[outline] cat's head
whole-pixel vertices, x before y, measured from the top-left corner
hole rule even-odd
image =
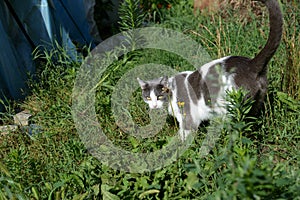
[[[165,77],[167,76],[156,79],[155,79],[148,81],[144,81],[138,78],[137,79],[139,83],[142,90],[142,96],[144,101],[149,105],[150,109],[158,109],[163,108],[163,105],[164,103],[169,101],[170,89],[169,91],[168,84],[168,77]]]

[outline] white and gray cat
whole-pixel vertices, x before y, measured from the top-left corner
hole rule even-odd
[[[229,56],[214,60],[204,65],[199,69],[195,71],[188,71],[182,72],[172,77],[163,77],[153,80],[145,81],[137,78],[142,90],[142,96],[145,102],[149,105],[150,109],[161,109],[165,103],[168,103],[168,110],[170,114],[176,117],[180,127],[179,133],[182,140],[185,140],[192,130],[196,130],[202,121],[210,118],[212,113],[223,114],[227,111],[224,106],[226,90],[236,89],[241,87],[249,91],[247,98],[251,98],[255,101],[249,115],[256,115],[261,108],[267,91],[267,65],[279,46],[282,34],[282,30],[283,20],[281,11],[277,0],[259,0],[265,4],[269,12],[269,19],[270,27],[269,36],[266,44],[262,50],[252,59],[246,57],[236,56]]]

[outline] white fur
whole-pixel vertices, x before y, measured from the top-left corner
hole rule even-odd
[[[182,141],[184,141],[189,134],[190,132],[190,130],[184,130],[184,116],[179,107],[178,104],[177,98],[175,94],[177,94],[177,89],[176,89],[174,90],[173,91],[173,95],[170,103],[169,104],[168,110],[170,115],[172,115],[176,118],[179,123],[179,127],[180,127],[179,131],[179,135]]]
[[[223,84],[221,89],[218,95],[216,100],[216,104],[214,106],[213,111],[218,114],[223,115],[225,114],[227,110],[226,109],[226,101],[225,99],[226,91],[231,91],[236,87],[233,80],[234,75],[226,76],[228,75],[222,75],[222,82]]]
[[[228,57],[225,57],[218,59],[212,61],[203,65],[200,70],[203,77],[207,77],[206,76],[210,68],[211,67],[217,64],[221,64],[222,63],[231,56],[226,56]]]
[[[169,114],[175,116],[179,122],[180,121],[181,121],[182,118],[180,117],[182,117],[177,103],[177,98],[176,93],[177,95],[177,89],[175,85],[175,89],[173,91],[173,95],[171,99],[171,103],[170,101],[168,109]]]
[[[208,107],[205,103],[205,101],[203,97],[202,97],[198,100],[197,105],[196,105],[192,103],[191,106],[191,114],[195,123],[198,127],[200,125],[201,121],[209,119],[211,115],[211,111],[210,107]]]
[[[151,91],[150,92],[150,96],[151,100],[147,100],[148,106],[149,104],[150,109],[154,109],[159,108],[157,109],[163,108],[163,101],[157,99],[157,97],[154,92],[153,90]]]
[[[231,90],[235,87],[233,79],[233,75],[228,76],[224,73],[221,77],[222,82],[221,83],[221,88],[219,93],[216,98],[216,103],[212,107],[212,108],[205,104],[205,100],[203,96],[200,98],[196,104],[190,100],[189,105],[190,103],[190,110],[189,112],[192,118],[191,130],[184,130],[185,117],[183,112],[182,114],[182,108],[178,108],[178,103],[176,95],[177,93],[177,86],[173,90],[173,95],[170,103],[169,104],[169,113],[175,117],[179,123],[180,128],[179,133],[181,140],[185,140],[188,136],[191,133],[192,129],[196,129],[202,121],[207,120],[211,118],[213,113],[217,113],[222,115],[226,113],[225,102],[226,104],[225,98],[226,90]],[[202,77],[206,76],[210,68],[211,67],[217,64],[221,64],[229,57],[223,57],[223,58],[215,60],[211,62],[204,65],[201,69]],[[193,72],[189,71],[184,72],[180,72],[182,73],[188,74],[184,82],[186,90],[188,87],[188,81],[187,83],[188,76]],[[187,90],[189,98],[191,100],[191,95],[189,90]],[[171,82],[175,79],[171,78],[170,77],[169,82]]]

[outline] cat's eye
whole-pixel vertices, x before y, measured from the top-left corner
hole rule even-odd
[[[151,97],[147,96],[146,98],[147,100],[151,100]]]
[[[157,99],[159,100],[163,100],[164,98],[164,96],[158,96]]]

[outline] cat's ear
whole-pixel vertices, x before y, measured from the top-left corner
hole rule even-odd
[[[163,76],[165,77],[161,77],[160,84],[161,84],[166,87],[168,86],[168,76]]]
[[[147,86],[147,82],[144,81],[139,78],[137,78],[138,81],[141,88],[141,89],[145,89]]]

